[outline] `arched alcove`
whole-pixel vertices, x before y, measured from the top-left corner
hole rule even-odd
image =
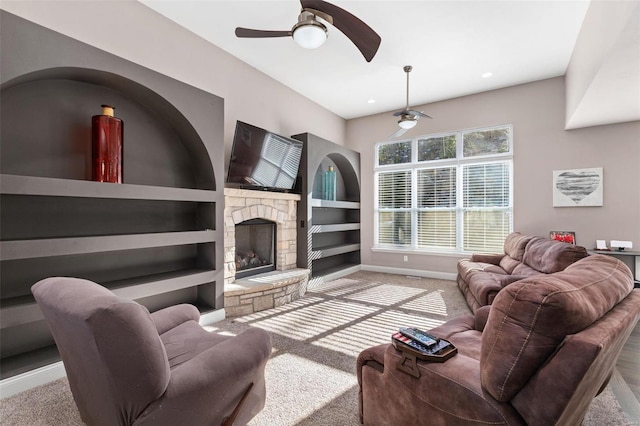
[[[3,144],[2,173],[83,180],[90,177],[91,141],[91,116],[101,114],[101,103],[116,106],[116,116],[124,121],[124,179],[126,183],[190,188],[215,189],[216,185],[211,161],[201,138],[184,115],[162,96],[141,84],[113,73],[94,69],[71,67],[55,67],[28,73],[10,80],[1,86],[0,107],[3,120],[2,139],[12,143]]]

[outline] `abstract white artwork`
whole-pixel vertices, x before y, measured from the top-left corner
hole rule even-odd
[[[599,168],[594,168],[553,171],[553,207],[572,207],[603,206],[603,168]]]

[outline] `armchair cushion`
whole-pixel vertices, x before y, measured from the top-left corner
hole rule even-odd
[[[174,305],[151,313],[151,317],[155,323],[158,334],[162,334],[186,321],[192,320],[197,322],[200,318],[200,314],[198,310],[195,306],[188,304],[180,304],[178,305]]]

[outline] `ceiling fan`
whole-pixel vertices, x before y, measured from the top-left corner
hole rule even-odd
[[[399,129],[390,137],[395,138],[401,136],[407,131],[412,128],[416,125],[419,118],[422,117],[433,118],[419,111],[409,109],[409,74],[412,70],[412,66],[407,65],[403,68],[407,75],[407,83],[406,106],[404,110],[400,111],[394,113],[393,116],[400,117],[400,119],[398,122]]]
[[[348,37],[360,51],[368,63],[372,60],[376,53],[381,42],[381,37],[365,23],[347,11],[330,3],[319,0],[301,0],[302,9],[298,17],[298,22],[288,31],[259,30],[237,27],[235,31],[236,36],[242,38],[263,38],[292,36],[295,42],[304,48],[311,49],[320,47],[326,40],[328,36],[327,28],[318,18],[334,26]]]

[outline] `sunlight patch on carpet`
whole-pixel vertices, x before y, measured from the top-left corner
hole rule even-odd
[[[310,360],[306,358],[291,354],[283,354],[270,360],[266,369],[265,376],[267,391],[265,410],[257,415],[249,424],[253,426],[264,425],[295,425],[332,402],[335,397],[356,385],[355,375]],[[270,388],[269,383],[281,383],[286,377],[286,387]],[[331,388],[331,392],[326,391]]]
[[[424,330],[428,330],[444,323],[444,321],[428,318],[418,315],[414,315],[392,310],[384,312],[345,328],[338,330],[311,343],[312,345],[340,352],[349,355],[356,355],[363,350],[369,347],[377,345],[391,342],[391,335],[399,330],[397,329],[402,326],[413,326]]]
[[[389,306],[413,297],[424,292],[424,290],[419,288],[407,287],[396,285],[380,284],[350,295],[345,297],[348,299],[356,300],[380,305]]]
[[[268,317],[262,320],[252,321],[252,325],[262,328],[270,332],[275,333],[298,340],[306,340],[340,327],[347,323],[357,320],[378,310],[378,308],[357,304],[351,304],[337,300],[330,300],[324,302],[305,307],[281,314],[276,317]]]
[[[315,288],[309,290],[310,293],[318,293],[336,297],[346,294],[352,293],[356,291],[376,286],[379,284],[351,279],[342,278],[334,281],[331,281]]]
[[[427,315],[432,314],[446,316],[448,315],[446,303],[442,295],[443,290],[438,290],[429,293],[416,299],[410,301],[400,306],[400,308],[414,310]]]

